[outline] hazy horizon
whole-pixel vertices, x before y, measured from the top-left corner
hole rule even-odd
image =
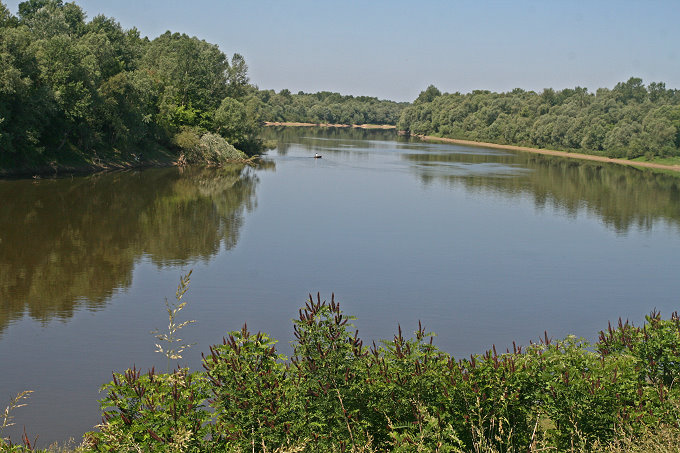
[[[550,87],[556,90],[581,86],[592,92],[601,87],[609,88],[631,77],[641,77],[646,85],[652,82],[664,82],[668,88],[680,88],[680,56],[675,43],[680,42],[680,7],[677,2],[661,0],[645,2],[604,0],[597,2],[546,2],[523,0],[512,2],[487,2],[426,0],[418,3],[396,0],[364,3],[353,0],[341,3],[303,1],[277,2],[272,0],[249,2],[198,0],[194,2],[149,0],[143,3],[126,0],[107,2],[99,0],[76,0],[90,19],[99,14],[114,18],[126,29],[137,27],[141,34],[152,39],[168,30],[195,36],[218,45],[225,54],[240,53],[246,58],[251,82],[262,89],[314,92],[329,91],[410,102],[431,83],[444,92],[469,92],[473,90],[509,91],[515,88],[537,91]],[[3,1],[13,14],[17,13],[18,0]]]

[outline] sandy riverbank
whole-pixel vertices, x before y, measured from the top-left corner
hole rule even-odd
[[[281,126],[304,127],[332,127],[347,128],[376,129],[394,129],[397,127],[393,125],[384,125],[366,124],[356,125],[328,123],[314,123],[292,122],[264,122],[265,126]]]
[[[517,146],[509,145],[500,145],[498,144],[457,139],[444,138],[432,136],[420,135],[413,135],[425,141],[434,141],[497,149],[501,149],[541,154],[568,158],[610,163],[640,167],[680,172],[680,165],[668,165],[649,162],[631,161],[632,160],[610,158],[599,156],[545,149],[541,149]]]

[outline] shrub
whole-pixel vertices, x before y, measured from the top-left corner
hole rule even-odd
[[[230,333],[228,339],[223,339],[223,344],[210,347],[210,355],[202,357],[212,396],[211,404],[214,408],[215,425],[213,429],[213,442],[247,450],[253,443],[271,450],[285,443],[287,433],[290,431],[290,420],[294,418],[290,415],[283,357],[276,354],[275,341],[261,333],[250,335],[245,324],[241,331]]]
[[[163,374],[156,373],[153,369],[144,375],[134,367],[122,373],[113,373],[113,381],[101,387],[108,394],[100,403],[104,421],[99,427],[100,431],[87,434],[87,443],[93,451],[111,452],[126,451],[201,451],[210,432],[208,422],[211,416],[204,405],[209,394],[207,383],[204,375],[200,373],[191,373],[186,369],[178,369],[171,373]]]
[[[173,143],[185,152],[195,148],[199,145],[200,141],[200,137],[198,129],[186,126],[181,128],[180,132],[174,136]]]
[[[201,135],[196,128],[185,127],[175,136],[173,141],[180,149],[182,154],[179,160],[182,164],[215,165],[222,165],[229,162],[244,160],[247,156],[230,144],[220,135],[208,132]]]
[[[642,329],[620,321],[618,328],[609,327],[595,346],[573,336],[556,342],[546,336],[538,343],[500,355],[493,349],[460,361],[439,350],[421,325],[412,338],[403,337],[400,327],[393,339],[367,349],[333,296],[329,304],[317,295],[315,301],[311,296],[294,321],[293,357],[288,361],[276,352],[275,341],[263,333],[252,334],[245,328],[231,333],[202,358],[205,371],[194,373],[179,369],[170,374],[142,374],[133,367],[103,387],[109,393],[101,403],[105,420],[98,433],[89,433],[91,449],[105,451],[138,448],[148,452],[180,447],[186,451],[271,451],[283,447],[300,451],[480,451],[589,450],[615,444],[621,437],[632,443],[655,427],[677,424],[680,369],[680,319],[674,313],[668,321],[652,312]]]
[[[247,156],[242,152],[238,150],[219,135],[211,133],[206,133],[201,137],[199,147],[198,146],[199,152],[197,157],[199,162],[202,160],[207,163],[212,164],[222,164],[231,161],[245,159]]]

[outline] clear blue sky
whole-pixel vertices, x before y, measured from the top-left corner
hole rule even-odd
[[[680,88],[680,0],[572,0],[456,1],[432,0],[408,1],[240,0],[78,0],[90,19],[99,13],[116,18],[124,28],[137,27],[143,35],[153,38],[167,30],[186,33],[219,45],[226,54],[241,53],[248,63],[251,81],[263,89],[315,92],[323,90],[397,100],[412,100],[431,83],[446,92],[468,92],[475,89],[507,91],[516,87],[538,91],[549,86],[558,89],[582,86],[592,91],[600,87],[610,87],[633,76],[641,77],[646,84],[653,81],[665,82],[668,88]],[[19,0],[3,0],[14,14]]]

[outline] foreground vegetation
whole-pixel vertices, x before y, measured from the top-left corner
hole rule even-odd
[[[555,149],[602,155],[607,157],[633,159],[643,157],[649,160],[659,158],[680,157],[680,90],[666,88],[664,83],[653,82],[646,87],[639,78],[631,78],[625,82],[618,83],[613,89],[601,88],[592,93],[580,87],[558,91],[546,89],[541,93],[519,89],[504,94],[478,90],[467,94],[443,94],[433,85],[421,93],[414,103],[403,111],[397,128],[411,133],[502,144]]]
[[[179,367],[168,373],[130,369],[113,375],[113,381],[103,386],[106,396],[101,402],[103,421],[98,430],[87,434],[79,451],[316,451],[613,451],[677,451],[680,362],[680,319],[675,312],[668,320],[653,312],[641,328],[622,322],[601,332],[597,343],[591,345],[572,336],[555,342],[546,335],[540,342],[500,354],[494,349],[467,359],[456,360],[433,345],[433,335],[420,327],[410,339],[399,330],[392,340],[366,347],[333,297],[330,303],[316,299],[310,298],[293,323],[295,339],[290,361],[276,352],[276,341],[261,333],[251,334],[245,325],[241,331],[232,332],[203,356],[203,371],[193,372]],[[177,292],[177,304],[167,304],[170,317],[169,332],[157,337],[169,344],[159,350],[175,361],[185,348],[177,334],[186,323],[177,320],[188,283],[188,276],[183,278]],[[31,446],[27,437],[29,447],[4,445],[8,450],[23,451]]]

